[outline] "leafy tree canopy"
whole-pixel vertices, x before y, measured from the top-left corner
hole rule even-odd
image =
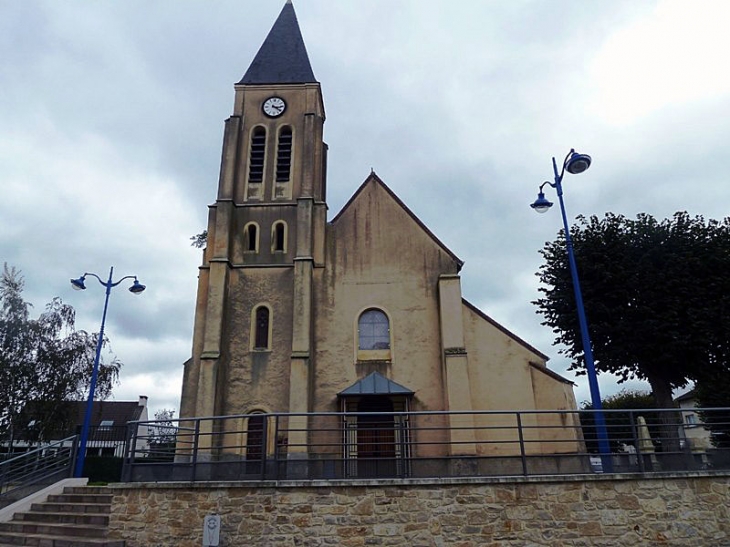
[[[37,320],[30,317],[30,304],[23,299],[24,280],[19,271],[5,264],[0,281],[0,436],[11,441],[20,437],[29,441],[45,438],[68,428],[68,406],[61,403],[70,400],[84,400],[87,396],[98,339],[98,335],[75,329],[75,310],[57,297],[50,302]],[[100,400],[108,397],[117,379],[122,364],[113,356],[108,363],[101,362],[95,394]],[[33,426],[27,427],[32,420]]]
[[[658,221],[648,214],[639,214],[635,220],[608,212],[604,217],[579,218],[571,231],[597,371],[615,373],[621,381],[635,378],[648,381],[659,407],[672,407],[672,390],[711,373],[728,374],[730,346],[730,218],[720,222],[678,212],[670,219]],[[547,243],[541,252],[545,261],[537,274],[543,286],[539,289],[543,296],[535,302],[545,322],[556,334],[555,343],[565,346],[559,352],[575,360],[570,368],[584,375],[583,351],[563,232],[554,241]]]
[[[621,410],[648,409],[657,408],[655,400],[650,392],[644,390],[624,389],[619,392],[609,396],[602,398],[602,408],[610,410]],[[581,405],[581,409],[586,410],[592,410],[593,407],[590,401],[584,401]]]

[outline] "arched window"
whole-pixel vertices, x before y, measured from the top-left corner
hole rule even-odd
[[[269,349],[270,335],[270,313],[268,307],[262,305],[256,308],[254,318],[255,322],[254,329],[254,349]]]
[[[249,165],[249,175],[248,179],[249,183],[261,183],[263,180],[266,140],[266,129],[262,127],[256,127],[253,131],[251,138]]]
[[[286,252],[286,224],[282,221],[277,221],[272,228],[272,252]]]
[[[258,252],[259,245],[258,244],[258,233],[259,235],[258,227],[256,223],[250,223],[245,226],[244,231],[244,250],[248,252]]]
[[[279,133],[277,151],[276,182],[281,183],[290,181],[290,176],[292,153],[292,130],[290,126],[285,126],[280,129]]]
[[[390,327],[388,317],[383,311],[376,309],[370,309],[363,312],[360,316],[358,322],[358,350],[390,350]]]

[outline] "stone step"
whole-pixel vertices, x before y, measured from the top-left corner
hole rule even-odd
[[[32,522],[28,522],[21,520],[13,520],[9,522],[0,523],[0,534],[12,534],[16,535],[33,534],[38,534],[65,537],[66,536],[100,538],[106,538],[108,530],[106,526],[95,526],[64,523]]]
[[[46,503],[31,504],[31,511],[38,512],[50,512],[55,513],[59,512],[72,513],[101,514],[109,514],[111,510],[110,504],[97,504],[75,503],[56,503],[44,502]]]
[[[112,494],[101,494],[63,493],[64,494],[49,495],[47,501],[53,503],[77,503],[100,504],[110,504],[113,498]]]
[[[0,547],[19,546],[56,547],[125,547],[125,541],[108,538],[109,515],[113,496],[103,487],[67,487],[62,494],[48,496],[47,502],[32,504],[30,511],[15,514],[10,522],[0,523]]]
[[[39,547],[125,547],[125,542],[122,540],[117,540],[69,536],[65,537],[57,537],[40,534],[30,534],[22,536],[7,536],[0,532],[0,547],[34,546]]]
[[[39,511],[32,511],[15,514],[13,520],[14,521],[33,522],[62,523],[79,524],[97,526],[108,526],[109,520],[109,514],[77,512],[52,512],[47,510]]]
[[[67,486],[63,491],[64,494],[103,494],[107,497],[109,494],[109,489],[105,486]]]

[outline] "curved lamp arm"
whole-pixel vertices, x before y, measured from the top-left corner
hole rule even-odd
[[[134,294],[138,294],[142,292],[146,289],[146,286],[141,284],[138,280],[137,276],[131,275],[125,276],[114,282],[112,281],[113,267],[110,270],[109,279],[105,282],[95,273],[86,272],[80,277],[76,279],[71,279],[70,282],[75,290],[86,290],[85,279],[87,276],[91,276],[97,279],[100,284],[108,290],[118,285],[123,281],[127,279],[134,279],[132,286],[128,289]]]

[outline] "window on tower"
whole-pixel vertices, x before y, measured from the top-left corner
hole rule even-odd
[[[249,163],[249,175],[248,179],[249,183],[261,183],[263,180],[264,165],[266,144],[266,129],[262,127],[256,127],[252,133],[251,140]]]
[[[276,183],[289,182],[290,178],[292,151],[292,130],[290,126],[285,126],[280,129],[279,133],[277,151]]]
[[[254,349],[270,349],[270,312],[268,307],[264,305],[260,305],[255,309],[254,316]]]
[[[277,221],[272,228],[272,252],[286,252],[286,224],[282,221]]]
[[[246,225],[244,229],[244,250],[247,252],[258,252],[259,245],[258,244],[259,241],[258,236],[259,232],[257,224],[252,222]]]

